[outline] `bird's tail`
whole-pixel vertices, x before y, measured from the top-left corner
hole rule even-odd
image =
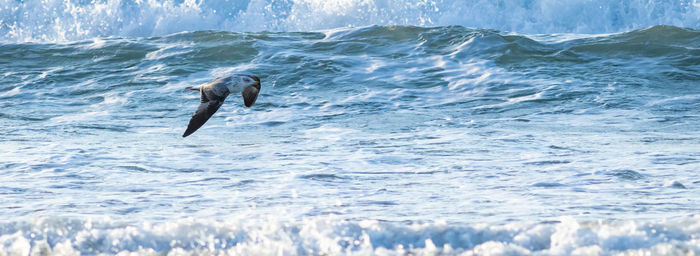
[[[196,86],[187,86],[189,87],[185,87],[185,89],[196,91],[200,91],[200,87]]]

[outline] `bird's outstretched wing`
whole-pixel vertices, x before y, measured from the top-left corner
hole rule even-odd
[[[255,102],[257,98],[259,91],[258,89],[253,86],[247,86],[242,92],[242,96],[244,100],[244,103],[246,107],[251,107]]]
[[[198,129],[220,108],[227,96],[228,92],[222,96],[217,96],[206,92],[201,90],[201,103],[198,108],[192,116],[190,120],[187,128],[182,137],[186,137],[193,133]]]

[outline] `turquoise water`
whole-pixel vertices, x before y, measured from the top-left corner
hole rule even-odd
[[[294,31],[291,21],[282,19],[269,31],[240,32],[218,28],[163,33],[126,30],[123,23],[113,23],[106,36],[62,34],[35,28],[27,43],[7,33],[0,45],[0,131],[0,251],[19,254],[112,254],[131,252],[142,254],[353,254],[402,255],[407,253],[444,254],[605,254],[691,254],[700,252],[699,187],[700,181],[700,39],[694,7],[688,7],[678,26],[663,25],[632,28],[634,19],[607,20],[591,34],[583,34],[575,16],[565,27],[533,27],[540,32],[509,32],[507,22],[481,28],[440,24],[376,25]],[[233,72],[259,75],[263,88],[255,105],[247,109],[240,98],[233,95],[203,127],[187,139],[180,137],[199,102],[199,93],[183,89]],[[150,10],[177,7],[189,11],[206,10],[206,2],[194,7],[151,3]],[[426,17],[435,14],[424,5],[403,12],[415,11]],[[668,18],[660,14],[645,20],[651,23]]]

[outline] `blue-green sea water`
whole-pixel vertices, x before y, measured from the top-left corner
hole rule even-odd
[[[700,253],[700,6],[694,2],[656,4],[604,2],[599,8],[582,1],[562,1],[568,5],[538,1],[491,4],[473,1],[474,9],[460,1],[417,1],[398,4],[391,1],[205,1],[158,2],[104,1],[89,3],[62,1],[42,3],[6,1],[0,15],[0,117],[0,255],[80,255],[111,254],[164,255],[612,255],[691,255]],[[185,89],[234,72],[259,76],[263,86],[256,104],[247,109],[239,96],[231,95],[221,109],[198,131],[185,139],[181,137],[201,98],[197,92]],[[492,16],[509,11],[522,22]]]

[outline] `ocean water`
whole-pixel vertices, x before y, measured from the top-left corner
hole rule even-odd
[[[696,1],[252,1],[6,1],[0,1],[0,255],[581,255],[692,255],[700,254],[700,4]],[[263,88],[255,105],[247,109],[238,95],[229,96],[222,108],[199,130],[187,138],[180,137],[199,102],[199,93],[183,89],[233,72],[260,76]]]

